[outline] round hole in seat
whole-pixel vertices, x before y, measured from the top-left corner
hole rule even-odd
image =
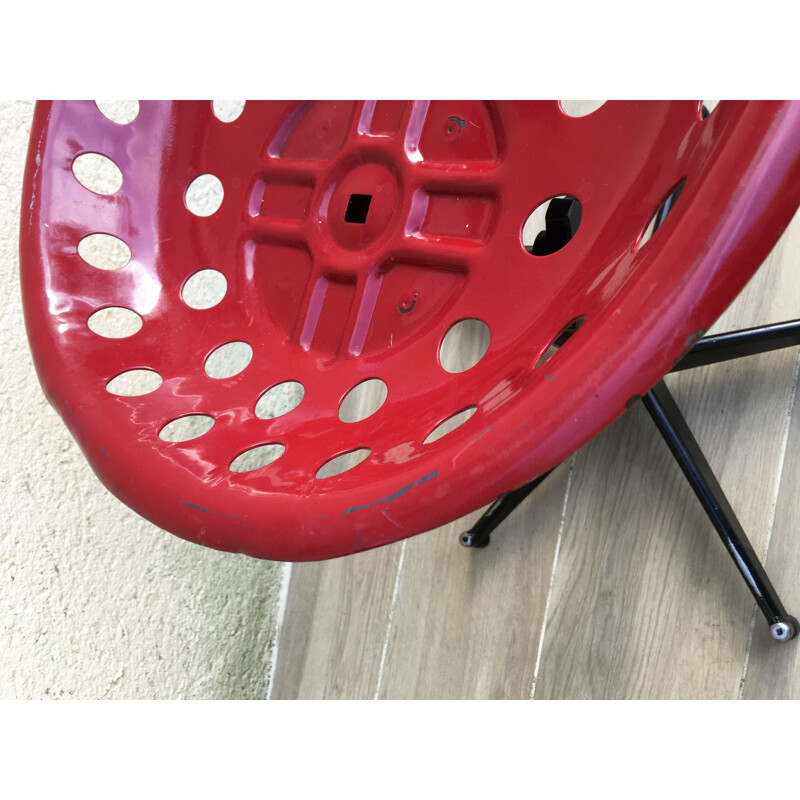
[[[245,106],[245,100],[214,100],[212,103],[212,108],[215,116],[221,121],[225,123],[229,123],[235,121],[241,114]]]
[[[578,199],[570,195],[558,195],[539,204],[529,215],[523,224],[521,236],[522,245],[530,254],[538,257],[550,255],[559,251],[569,243],[578,231],[582,217],[582,205]]]
[[[221,206],[224,196],[224,191],[221,181],[216,176],[207,173],[196,177],[188,186],[185,193],[184,200],[187,209],[196,216],[205,217],[213,215]]]

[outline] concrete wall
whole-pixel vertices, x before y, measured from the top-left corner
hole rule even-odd
[[[0,418],[2,425],[0,456],[0,587],[0,698],[253,698],[265,696],[276,629],[276,611],[283,565],[217,552],[179,540],[140,518],[108,493],[91,471],[60,419],[46,402],[37,381],[24,332],[18,276],[18,228],[21,185],[33,103],[3,101],[0,105],[0,334],[2,361],[0,372]]]

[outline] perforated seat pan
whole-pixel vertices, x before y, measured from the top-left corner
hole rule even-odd
[[[569,118],[556,102],[325,103],[248,102],[239,118],[226,124],[215,117],[210,102],[140,102],[138,117],[125,126],[108,120],[92,102],[37,103],[26,170],[21,225],[21,281],[29,341],[41,384],[102,482],[125,503],[166,531],[207,546],[269,559],[310,561],[353,553],[426,531],[478,508],[557,464],[600,432],[660,379],[730,304],[775,244],[800,202],[800,104],[777,102],[723,102],[703,121],[698,102],[608,102],[587,117]],[[536,258],[522,247],[521,227],[533,208],[561,194],[580,199],[581,226],[565,248]],[[487,352],[473,368],[452,375],[439,364],[438,349],[449,328],[462,319],[482,319],[492,334]],[[111,196],[96,195],[78,182],[70,169],[77,155],[103,153],[122,170],[123,186]],[[96,270],[77,254],[80,239],[96,231],[116,235],[132,249],[131,262],[117,270]],[[377,412],[358,423],[341,422],[338,405],[351,388],[370,377],[384,380],[389,396]],[[192,274],[209,267],[227,276],[227,294],[216,307],[197,311],[181,301],[181,288]],[[253,407],[265,389],[289,379],[304,384],[305,395],[298,408],[272,421],[256,418]],[[92,313],[109,305],[133,309],[144,322],[139,332],[125,339],[103,339],[86,325]],[[248,367],[230,379],[211,379],[203,369],[209,352],[229,341],[246,341],[254,350]],[[218,176],[225,190],[221,208],[208,218],[190,214],[183,199],[189,182],[205,172]],[[158,390],[138,397],[113,396],[105,387],[118,373],[137,368],[155,369],[164,379]],[[212,430],[188,442],[166,442],[158,436],[166,423],[189,413],[214,417]],[[270,465],[242,474],[229,468],[238,454],[265,442],[282,444],[285,453]],[[357,447],[371,450],[365,461],[333,478],[314,477],[326,460]],[[644,247],[637,245],[655,210],[684,178],[686,183],[670,215]],[[422,444],[439,422],[472,405],[477,410],[465,423],[437,441]],[[360,193],[373,198],[366,222],[355,226],[343,219],[349,198]],[[583,324],[555,355],[538,368],[536,362],[569,323],[582,317]]]

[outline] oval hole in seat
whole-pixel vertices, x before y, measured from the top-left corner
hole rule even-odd
[[[224,275],[216,269],[202,269],[190,276],[184,284],[180,294],[184,303],[193,309],[202,310],[212,308],[221,302],[227,292],[227,281]]]
[[[122,173],[118,166],[109,158],[99,153],[84,153],[75,158],[72,164],[72,172],[78,182],[87,189],[97,194],[106,195],[113,195],[122,187],[123,179]]]
[[[163,382],[161,375],[156,371],[148,369],[132,369],[119,374],[106,384],[106,388],[109,393],[119,396],[140,396],[151,393],[160,387]]]
[[[285,451],[285,447],[277,443],[267,443],[250,448],[238,455],[231,463],[229,467],[231,471],[242,473],[260,469],[276,461]]]
[[[296,408],[304,398],[304,388],[301,383],[294,381],[285,381],[272,387],[261,395],[255,406],[255,416],[261,419],[273,419],[288,413]]]
[[[87,324],[90,330],[96,334],[105,338],[125,338],[133,335],[141,329],[143,324],[142,318],[135,312],[123,307],[107,307],[94,312],[88,319]]]
[[[450,373],[460,373],[472,368],[482,359],[488,349],[491,339],[490,330],[487,324],[477,319],[464,319],[454,324],[446,333],[439,348],[439,360],[443,369]]]
[[[139,102],[136,100],[96,100],[95,103],[98,109],[106,118],[115,123],[123,125],[128,124],[134,120],[138,115],[139,111]]]
[[[423,444],[428,444],[434,442],[448,434],[465,423],[473,416],[477,409],[477,406],[471,406],[449,417],[435,427],[426,437],[423,441]]]
[[[604,100],[562,100],[558,102],[561,109],[568,117],[578,118],[586,116],[593,113],[607,102]]]
[[[215,379],[224,379],[232,377],[243,371],[251,361],[253,353],[252,347],[245,342],[237,341],[219,345],[205,360],[205,371],[208,376]]]
[[[367,418],[379,410],[387,398],[388,390],[386,385],[381,379],[371,378],[359,383],[350,390],[340,403],[339,410],[339,417],[343,422],[350,423],[361,421]]]
[[[367,448],[358,448],[336,456],[321,466],[318,470],[315,477],[319,479],[334,477],[354,468],[370,455],[371,450]]]
[[[172,420],[162,427],[158,434],[160,439],[169,442],[181,442],[194,439],[207,433],[215,424],[214,417],[202,414],[190,414]]]
[[[581,316],[574,319],[564,327],[548,346],[535,364],[534,369],[539,367],[551,359],[566,343],[577,331],[581,327],[585,320],[585,316]]]
[[[678,199],[686,184],[686,178],[683,178],[669,193],[665,199],[660,203],[651,217],[639,240],[634,246],[634,251],[638,251],[650,240],[665,221],[667,217],[672,211]]]
[[[93,233],[81,238],[77,248],[79,256],[89,265],[98,269],[109,270],[115,270],[120,269],[128,264],[131,258],[131,250],[124,241],[113,235],[101,233]]]

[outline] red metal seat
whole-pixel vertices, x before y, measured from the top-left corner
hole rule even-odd
[[[700,102],[609,102],[585,117],[569,117],[556,102],[322,102],[248,102],[238,119],[223,123],[208,102],[141,102],[135,119],[124,124],[110,120],[91,101],[37,104],[25,180],[21,237],[22,286],[28,334],[41,383],[103,483],[124,502],[162,528],[201,544],[269,559],[306,560],[346,555],[423,532],[472,511],[551,468],[592,438],[660,380],[735,298],[777,240],[800,202],[800,103],[724,101],[704,120]],[[454,325],[474,319],[488,327],[488,347],[474,365],[441,363],[442,345]],[[105,155],[121,170],[122,186],[109,195],[92,192],[72,172],[78,156],[90,153]],[[78,245],[97,232],[117,237],[130,249],[130,260],[116,269],[100,269],[84,260]],[[190,308],[181,292],[195,272],[212,269],[225,275],[226,295],[212,308]],[[341,401],[370,378],[386,384],[386,400],[372,415],[344,422]],[[260,419],[255,407],[265,391],[292,380],[305,387],[301,404],[276,419]],[[219,210],[202,217],[187,208],[187,189],[201,175],[216,175],[225,191]],[[253,357],[237,375],[211,377],[207,358],[231,341],[249,344]],[[125,338],[105,338],[90,327],[92,314],[110,307],[127,309],[139,330]],[[130,370],[151,370],[162,380],[155,390],[139,396],[117,396],[106,386]],[[206,416],[210,430],[187,441],[166,441],[165,425],[190,415]],[[532,211],[558,197],[539,242],[523,241],[523,228]],[[237,472],[237,457],[268,444],[279,457],[260,468]],[[338,476],[319,471],[332,458],[357,450],[367,457]],[[431,432],[461,411],[462,424],[434,441]],[[657,213],[661,224],[650,240],[643,240]]]

